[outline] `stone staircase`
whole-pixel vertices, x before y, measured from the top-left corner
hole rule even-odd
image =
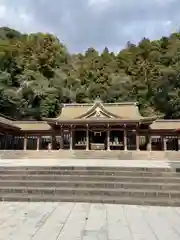
[[[0,166],[0,201],[54,201],[87,202],[103,203],[124,204],[151,205],[176,206],[180,206],[180,169],[172,168],[151,168],[129,167],[60,167],[56,166],[52,167],[45,166],[13,167],[12,166],[6,167]]]
[[[75,150],[71,151],[67,150],[53,151],[42,150],[38,151],[29,150],[25,151],[21,150],[1,150],[0,153],[0,159],[104,159],[125,160],[161,160],[180,161],[180,152],[174,151],[165,151],[167,152],[161,151],[150,151],[152,152],[146,151],[91,151]]]

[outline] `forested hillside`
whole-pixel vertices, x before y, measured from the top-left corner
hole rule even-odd
[[[53,117],[57,115],[60,110],[61,103],[78,102],[91,102],[98,96],[105,102],[130,101],[138,101],[142,114],[149,115],[163,114],[167,118],[180,118],[180,33],[175,33],[170,36],[161,38],[160,40],[152,41],[144,39],[137,45],[128,42],[126,48],[115,54],[111,52],[106,47],[102,53],[90,47],[84,54],[70,54],[65,46],[54,36],[40,33],[27,35],[22,34],[12,29],[6,28],[0,28],[0,113],[19,119],[25,119],[34,118],[39,119],[44,116],[49,117]]]

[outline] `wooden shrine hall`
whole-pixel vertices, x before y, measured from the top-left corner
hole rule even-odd
[[[70,104],[64,104],[59,116],[55,118],[46,118],[41,121],[17,121],[1,116],[0,119],[0,149],[3,150],[56,150],[62,149],[67,150],[99,150],[126,151],[131,150],[138,151],[142,150],[153,151],[176,151],[180,150],[180,120],[169,120],[157,119],[157,117],[143,117],[140,113],[137,104],[133,102],[111,103],[103,103],[98,100],[91,104],[78,104],[74,103]]]

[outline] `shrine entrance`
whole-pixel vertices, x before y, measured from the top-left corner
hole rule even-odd
[[[100,131],[96,130],[96,131],[91,130],[90,132],[89,130],[90,140],[90,150],[103,150],[107,149],[107,132],[105,131]]]

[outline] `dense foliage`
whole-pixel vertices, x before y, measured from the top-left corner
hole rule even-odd
[[[106,47],[103,52],[99,54],[95,49],[90,48],[83,54],[70,54],[65,46],[54,36],[40,33],[27,35],[22,34],[12,29],[6,28],[0,28],[0,112],[18,119],[25,119],[34,118],[39,119],[44,116],[49,117],[53,117],[57,115],[61,107],[61,103],[81,102],[92,102],[96,97],[100,97],[104,102],[131,101],[137,101],[143,114],[146,115],[153,115],[162,114],[167,118],[180,118],[180,33],[175,33],[167,37],[163,37],[159,40],[151,41],[148,39],[143,39],[137,46],[133,44],[128,43],[125,49],[116,54],[110,52]]]

